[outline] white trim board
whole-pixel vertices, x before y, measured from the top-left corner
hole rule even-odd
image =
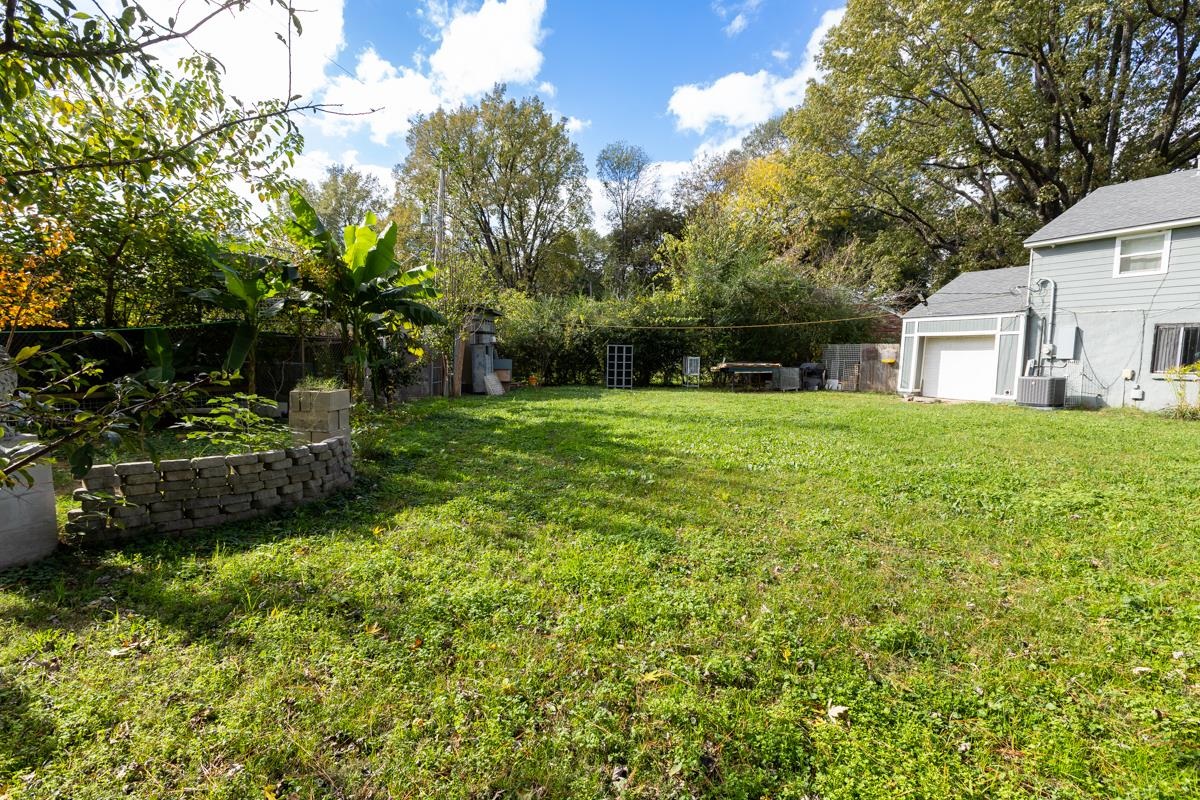
[[[1187,227],[1200,226],[1200,217],[1193,217],[1177,220],[1166,220],[1147,225],[1113,229],[1099,232],[1060,237],[1041,241],[1033,242],[1026,241],[1023,246],[1027,249],[1031,250],[1065,244],[1128,236],[1138,234],[1172,230]]]

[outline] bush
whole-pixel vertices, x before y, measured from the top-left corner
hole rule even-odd
[[[871,320],[822,323],[863,314],[837,295],[813,287],[786,266],[767,264],[746,271],[727,282],[687,296],[681,292],[665,291],[633,298],[597,300],[585,297],[532,298],[518,292],[507,292],[499,302],[504,315],[497,324],[500,351],[513,360],[514,378],[525,381],[531,376],[548,385],[601,383],[607,344],[631,344],[634,349],[635,385],[645,386],[656,380],[669,384],[679,375],[682,358],[699,355],[706,367],[723,360],[768,360],[792,366],[817,358],[827,343],[867,341]],[[815,324],[778,327],[711,328],[705,326],[762,326],[778,323],[810,322]]]

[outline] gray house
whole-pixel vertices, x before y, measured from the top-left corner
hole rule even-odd
[[[1007,400],[1035,383],[1022,377],[1056,378],[1067,405],[1164,408],[1175,400],[1163,374],[1168,368],[1200,361],[1200,171],[1186,171],[1098,189],[1025,241],[1031,257],[1028,266],[963,274],[904,317],[899,392],[952,399]]]

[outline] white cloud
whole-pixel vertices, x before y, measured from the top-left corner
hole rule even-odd
[[[817,61],[823,40],[842,19],[846,9],[842,8],[826,12],[807,43],[802,64],[790,75],[782,76],[763,70],[750,74],[741,71],[728,74],[706,85],[691,84],[675,88],[668,104],[668,110],[675,116],[677,129],[703,134],[715,127],[738,132],[739,138],[754,126],[785,110],[801,103],[809,80],[820,76]]]
[[[778,49],[772,50],[771,54],[773,58],[780,62],[786,62],[790,59],[791,53],[786,49]]]
[[[569,134],[577,134],[585,130],[591,126],[592,120],[583,120],[572,116],[567,118],[566,123],[566,129]]]
[[[428,76],[409,68],[397,68],[370,47],[359,56],[354,76],[339,75],[329,82],[323,96],[323,102],[340,105],[345,112],[364,112],[376,107],[374,113],[348,117],[329,115],[322,116],[318,123],[323,133],[334,136],[344,135],[365,126],[370,130],[371,140],[385,146],[393,136],[405,136],[409,128],[409,120],[413,115],[435,110],[442,100]]]
[[[442,29],[441,45],[429,60],[433,78],[447,97],[464,98],[487,91],[497,82],[529,83],[536,78],[544,60],[539,46],[544,34],[540,24],[545,11],[545,0],[485,0],[479,11],[456,13]]]
[[[552,82],[542,82],[537,88],[538,92],[548,98],[554,98],[557,93],[557,88]]]
[[[290,65],[287,48],[275,34],[288,38],[287,16],[283,9],[265,4],[252,4],[239,11],[229,10],[203,24],[186,42],[179,40],[154,48],[152,53],[167,65],[198,50],[212,54],[224,67],[222,86],[226,93],[250,102],[287,97],[290,79],[292,93],[310,97],[325,84],[327,67],[344,45],[343,0],[323,0],[311,10],[299,12],[304,34],[292,36]],[[143,0],[142,5],[149,14],[163,25],[172,17],[176,18],[175,30],[190,28],[213,10],[208,3],[183,0]],[[121,7],[117,0],[98,0],[97,5],[106,11],[120,13]]]
[[[729,20],[723,30],[726,35],[732,37],[738,35],[746,29],[756,15],[762,4],[762,0],[745,0],[729,3],[718,0],[712,4],[713,10],[721,20]]]
[[[420,16],[439,27],[439,47],[426,61],[414,58],[415,67],[397,66],[370,47],[359,55],[353,76],[337,75],[329,83],[322,100],[343,105],[345,111],[365,111],[378,107],[374,113],[358,117],[325,117],[320,130],[329,135],[345,135],[367,126],[373,141],[384,146],[407,133],[412,116],[433,112],[440,107],[454,107],[490,89],[497,83],[530,83],[536,80],[543,58],[539,46],[544,34],[541,25],[546,0],[485,0],[475,12],[437,2],[427,3]],[[552,96],[555,90],[552,84],[544,83],[538,88]]]

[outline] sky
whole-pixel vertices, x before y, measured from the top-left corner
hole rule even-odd
[[[225,92],[252,101],[298,93],[306,101],[333,104],[348,112],[376,111],[358,116],[317,115],[300,120],[306,143],[295,170],[297,177],[319,179],[328,165],[342,162],[377,175],[389,188],[391,167],[405,158],[405,138],[412,116],[475,101],[497,83],[505,83],[512,96],[538,96],[553,113],[562,117],[594,176],[596,156],[606,144],[620,139],[642,146],[650,155],[664,191],[698,157],[731,149],[752,127],[801,102],[807,81],[818,74],[815,59],[821,38],[841,18],[843,2],[804,2],[800,0],[309,0],[298,4],[303,32],[292,40],[292,58],[275,34],[286,31],[283,13],[267,0],[253,0],[248,10],[218,17],[193,36],[193,45],[216,56],[225,65]],[[205,12],[205,3],[193,0],[146,0],[145,6],[185,25]],[[592,179],[595,213],[604,215],[598,184]]]

